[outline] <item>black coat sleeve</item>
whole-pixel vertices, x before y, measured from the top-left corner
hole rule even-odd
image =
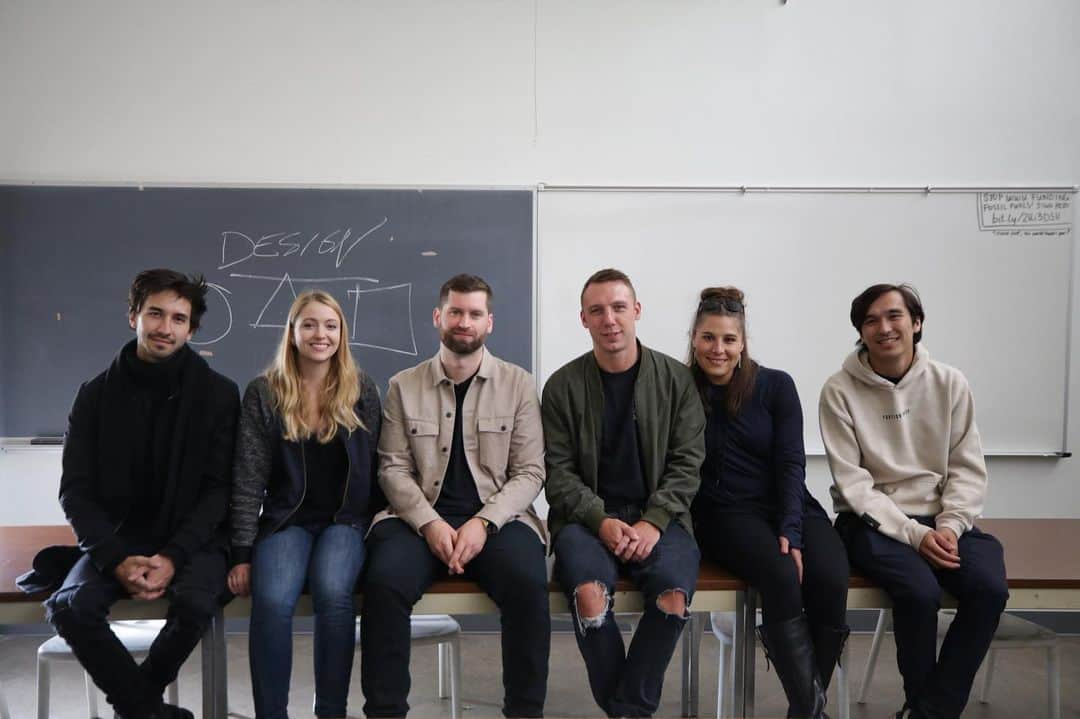
[[[99,414],[104,382],[100,377],[80,387],[69,416],[63,451],[59,498],[61,506],[76,535],[80,547],[102,573],[110,573],[126,556],[125,548],[115,535],[116,525],[98,494],[100,464],[98,454]]]

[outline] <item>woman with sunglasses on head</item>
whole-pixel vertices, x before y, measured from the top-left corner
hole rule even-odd
[[[239,596],[252,596],[249,648],[256,719],[286,718],[292,660],[292,620],[296,602],[306,583],[311,593],[314,617],[313,655],[315,686],[314,712],[317,717],[344,717],[355,648],[354,590],[365,559],[364,535],[374,514],[384,503],[376,481],[377,451],[382,409],[373,380],[355,366],[348,344],[348,331],[340,305],[327,293],[316,290],[301,293],[294,301],[274,361],[264,374],[251,382],[245,391],[237,443],[231,516],[234,565],[228,577],[228,587]]]
[[[789,703],[788,717],[823,717],[827,687],[847,636],[846,601],[849,572],[846,552],[826,513],[806,489],[802,410],[794,383],[787,373],[759,365],[749,355],[746,338],[746,317],[743,292],[730,286],[703,289],[693,320],[688,361],[706,411],[706,458],[702,468],[702,485],[692,507],[694,530],[703,554],[760,591],[764,623],[758,630],[767,655],[776,669]]]

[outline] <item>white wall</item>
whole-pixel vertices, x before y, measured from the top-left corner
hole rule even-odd
[[[94,3],[0,0],[0,178],[17,181],[156,181],[178,183],[535,184],[1072,185],[1080,182],[1080,42],[1080,3],[1070,0],[873,3],[835,0],[615,1],[604,2],[460,0],[186,3],[103,0]],[[1080,516],[1076,460],[994,460],[987,516]],[[0,524],[62,521],[54,496],[60,463],[56,452],[0,453]],[[1069,411],[1071,448],[1080,450],[1080,378],[1074,362]],[[986,332],[1001,333],[1002,351],[1017,354],[1017,381],[1023,381],[1023,353],[1038,349],[1013,347],[988,307]],[[822,459],[810,459],[810,488],[822,499],[829,479]],[[1073,304],[1073,335],[1080,341],[1080,310]]]

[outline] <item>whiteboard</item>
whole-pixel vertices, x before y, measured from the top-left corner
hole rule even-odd
[[[816,417],[821,386],[853,348],[858,336],[848,320],[851,300],[866,287],[879,282],[911,282],[920,292],[926,312],[922,341],[933,358],[962,369],[972,387],[984,450],[988,454],[1039,454],[1063,452],[1068,362],[1072,230],[1075,193],[1067,191],[949,192],[788,191],[734,192],[638,190],[541,190],[537,199],[538,309],[538,378],[542,384],[561,365],[592,347],[579,318],[579,297],[584,280],[598,268],[617,267],[632,277],[643,309],[637,335],[644,344],[684,360],[689,346],[689,326],[700,289],[712,285],[737,285],[747,294],[747,337],[751,353],[761,364],[791,373],[802,400],[807,453],[824,453]]]

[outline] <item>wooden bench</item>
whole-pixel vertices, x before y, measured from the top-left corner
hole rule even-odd
[[[1080,519],[989,519],[978,522],[981,528],[999,537],[1005,547],[1010,595],[1008,609],[1080,610],[1080,554],[1074,549],[1080,545]],[[693,615],[682,640],[682,715],[697,716],[700,677],[698,655],[702,633],[710,611],[736,611],[735,673],[736,715],[753,716],[755,634],[755,596],[744,583],[709,562],[703,562],[692,606]],[[33,556],[43,545],[73,543],[74,539],[68,526],[0,527],[0,624],[33,624],[45,621],[41,605],[46,596],[26,596],[15,587],[15,578],[28,569]],[[226,694],[225,689],[226,665],[223,617],[247,617],[250,612],[250,600],[235,600],[216,618],[202,644],[203,680],[203,717],[225,719]],[[436,583],[416,606],[416,613],[485,614],[496,613],[496,607],[476,584],[460,578],[447,578]],[[848,600],[848,608],[878,608],[891,606],[887,596],[862,576],[852,576]],[[163,617],[165,602],[137,602],[130,600],[117,603],[112,614],[115,619]],[[616,612],[642,611],[642,596],[626,582],[619,582],[615,596]],[[552,584],[549,597],[553,614],[568,611],[564,593]],[[310,601],[305,596],[296,610],[298,614],[311,614]]]

